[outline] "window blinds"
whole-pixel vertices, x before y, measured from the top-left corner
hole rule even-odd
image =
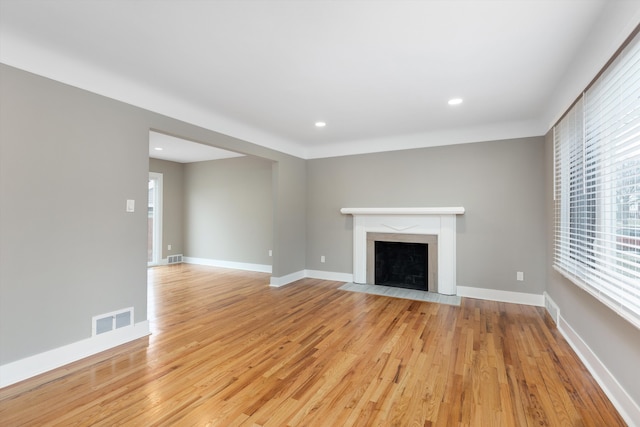
[[[633,39],[554,128],[554,178],[555,220],[554,241],[555,245],[554,267],[572,281],[599,299],[640,329],[640,38],[637,34]]]

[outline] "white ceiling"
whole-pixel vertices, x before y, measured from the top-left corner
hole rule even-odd
[[[245,155],[233,152],[190,141],[161,133],[149,131],[149,156],[153,158],[172,161],[182,163],[190,163],[202,161],[217,160],[243,156]]]
[[[0,0],[0,61],[258,144],[305,158],[428,145],[434,141],[467,142],[505,137],[540,135],[548,130],[548,104],[586,38],[597,26],[608,0],[525,0],[323,1],[303,0],[295,1],[63,0]],[[465,103],[453,108],[446,103],[451,97],[462,97]],[[323,129],[313,126],[320,119],[328,124]]]

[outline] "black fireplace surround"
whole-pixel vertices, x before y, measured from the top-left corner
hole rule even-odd
[[[428,289],[428,255],[429,245],[424,243],[415,243],[380,241],[375,241],[375,271],[374,284],[380,285],[427,291]]]

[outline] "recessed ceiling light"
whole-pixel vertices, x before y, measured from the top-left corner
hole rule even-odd
[[[448,101],[449,106],[450,105],[458,105],[462,103],[463,101],[463,99],[461,98],[453,98]]]
[[[321,121],[319,121],[315,123],[315,126],[321,128],[326,126],[326,123]]]
[[[164,149],[160,147],[154,147],[154,150],[158,151],[162,151]]]

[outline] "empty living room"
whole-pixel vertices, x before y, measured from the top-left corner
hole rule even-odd
[[[632,0],[380,0],[150,1],[0,0],[0,425],[361,426],[640,426],[640,2]]]

